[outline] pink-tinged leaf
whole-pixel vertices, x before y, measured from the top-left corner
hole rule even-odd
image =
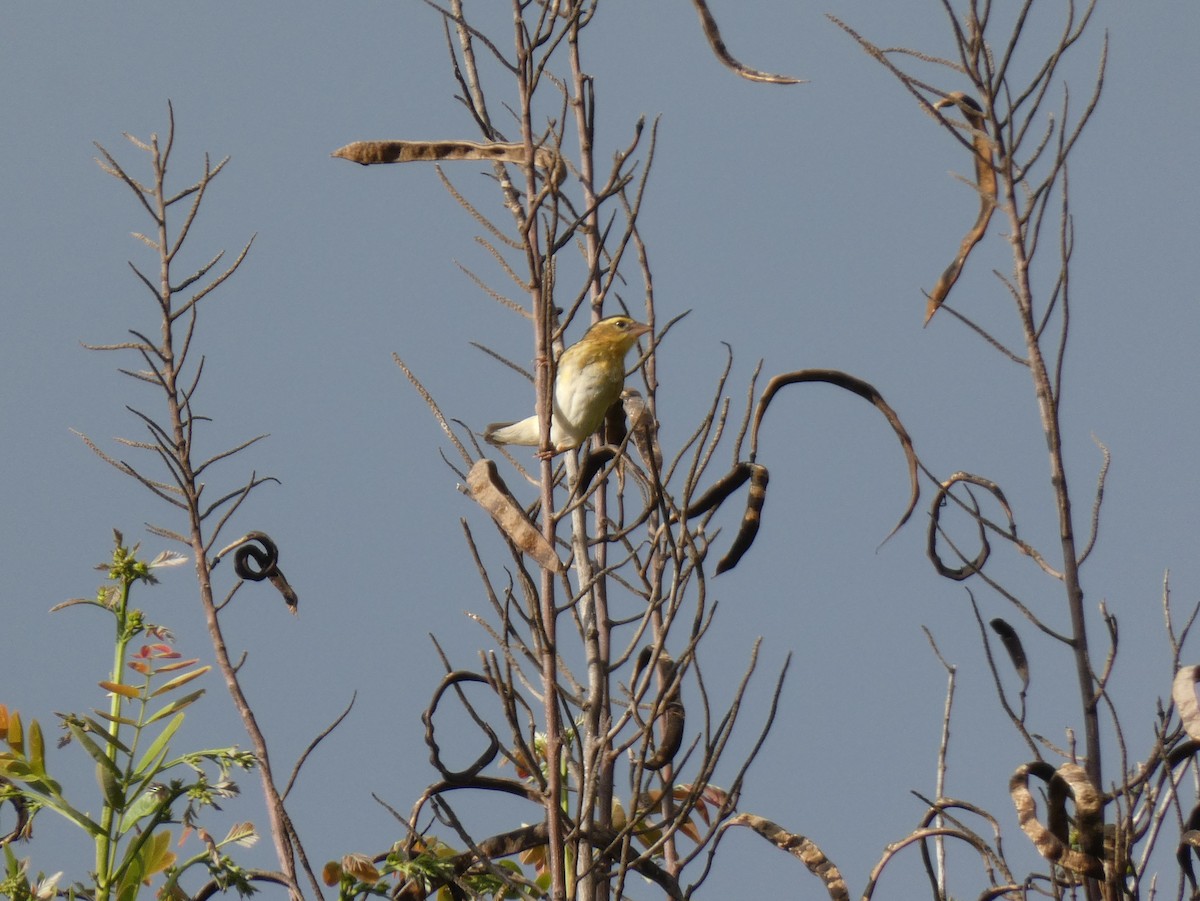
[[[700,835],[695,825],[690,817],[679,826],[679,831],[699,845],[700,839]]]
[[[706,797],[707,791],[702,791],[695,801],[694,806],[694,810],[701,818],[704,822],[706,826],[711,825],[711,817],[709,806],[711,802],[710,798]],[[673,795],[677,801],[682,801],[691,795],[692,787],[690,784],[680,784],[675,787]]]
[[[652,789],[640,795],[638,808],[639,816],[644,816],[646,812],[655,809],[659,804],[663,794],[661,789]]]
[[[127,664],[130,669],[143,675],[148,675],[151,671],[151,667],[143,661],[139,660],[132,660]]]
[[[159,643],[150,645],[143,645],[136,654],[135,656],[142,659],[173,659],[178,658],[182,655],[166,644]]]
[[[244,847],[251,847],[257,843],[259,837],[253,824],[249,822],[242,822],[231,827],[221,844],[225,844],[232,842]]]
[[[122,684],[105,680],[98,683],[103,689],[130,699],[136,699],[139,695],[139,690],[132,686]]]

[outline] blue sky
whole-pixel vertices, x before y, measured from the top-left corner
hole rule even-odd
[[[3,12],[0,269],[9,326],[0,332],[0,552],[5,570],[0,699],[31,717],[101,703],[108,627],[91,610],[47,614],[52,603],[94,592],[114,526],[158,552],[142,523],[172,524],[170,511],[89,454],[71,428],[113,450],[112,436],[138,434],[125,405],[153,407],[156,397],[114,371],[133,362],[82,350],[156,324],[153,307],[125,262],[154,263],[129,233],[149,227],[128,190],[95,167],[95,140],[138,174],[147,164],[121,133],[165,135],[167,100],[175,105],[175,185],[194,180],[205,154],[233,159],[213,186],[187,250],[193,264],[256,239],[242,271],[212,299],[198,334],[207,359],[202,408],[214,418],[211,450],[263,432],[271,435],[224,471],[230,485],[255,470],[281,479],[256,495],[235,529],[269,531],[302,601],[294,621],[265,587],[246,589],[228,625],[231,641],[250,650],[244,678],[282,767],[359,692],[354,714],[308,763],[291,804],[313,861],[384,848],[400,834],[371,791],[403,810],[432,777],[418,719],[440,672],[429,632],[465,667],[489,641],[463,614],[484,604],[458,525],[465,516],[499,565],[505,558],[482,513],[456,491],[437,426],[390,357],[402,355],[451,415],[475,428],[531,410],[529,386],[470,346],[481,341],[520,361],[533,355],[525,323],[481,294],[455,264],[502,282],[471,221],[425,165],[361,169],[328,156],[352,139],[478,138],[455,90],[437,15],[423,3],[252,5],[18,5]],[[1046,461],[1028,376],[944,314],[922,330],[924,298],[976,214],[969,156],[823,14],[827,9],[879,44],[952,54],[941,4],[712,4],[730,49],[752,66],[811,79],[791,88],[745,83],[713,60],[689,5],[611,1],[591,26],[600,160],[627,144],[638,116],[658,117],[658,145],[642,218],[660,320],[692,310],[659,350],[660,416],[668,449],[687,439],[733,347],[730,395],[737,406],[759,358],[765,375],[811,366],[843,369],[875,384],[905,421],[923,459],[939,475],[969,469],[1003,485],[1027,539],[1048,548],[1054,533]],[[959,672],[948,791],[998,813],[1015,860],[1027,853],[1004,786],[1025,752],[1001,719],[963,587],[938,579],[924,559],[925,502],[906,529],[879,548],[907,500],[904,463],[886,424],[860,399],[811,385],[776,400],[759,455],[773,474],[762,533],[740,568],[710,584],[720,604],[707,674],[716,684],[736,678],[757,636],[765,639],[740,749],[752,743],[776,670],[793,653],[781,714],[747,787],[742,806],[813,838],[859,891],[882,846],[910,831],[922,811],[909,789],[931,794],[946,678],[919,627],[927,624]],[[1077,110],[1090,90],[1104,30],[1111,44],[1104,98],[1070,168],[1077,249],[1063,425],[1082,527],[1104,443],[1113,455],[1098,546],[1083,576],[1091,610],[1103,599],[1122,624],[1116,681],[1133,757],[1147,746],[1155,698],[1170,692],[1160,601],[1165,570],[1183,609],[1200,594],[1196,296],[1196,5],[1159,10],[1112,1],[1063,68]],[[1016,335],[1010,303],[990,269],[1010,266],[999,216],[949,301],[1006,337]],[[1064,725],[1078,726],[1066,657],[1027,629],[1033,729],[1062,742]],[[717,891],[748,877],[780,896],[805,875],[796,862],[745,837],[732,838],[713,878]],[[211,656],[186,567],[140,598],[153,619],[171,624],[184,653]],[[995,565],[1030,605],[1062,625],[1061,593],[1026,561],[998,549]],[[198,745],[242,740],[218,679],[186,733]],[[482,166],[457,162],[444,170],[475,201],[495,203]],[[262,821],[252,778],[231,817]],[[973,588],[986,616],[1016,617],[982,586]],[[1032,42],[1053,40],[1056,4],[1047,4]],[[961,891],[976,886],[973,862],[960,860]],[[46,846],[33,845],[36,865],[58,870]],[[918,872],[915,857],[897,867],[897,886]],[[636,310],[643,297],[635,280],[623,295]]]

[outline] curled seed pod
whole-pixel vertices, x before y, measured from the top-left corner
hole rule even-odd
[[[644,767],[651,771],[661,770],[672,762],[682,745],[686,718],[685,709],[681,699],[676,664],[667,654],[661,652],[658,662],[658,673],[666,692],[660,709],[661,734],[655,753],[644,762]]]
[[[803,83],[799,79],[789,76],[769,73],[749,67],[732,56],[725,44],[716,22],[704,0],[693,0],[693,4],[700,18],[702,29],[713,53],[721,63],[741,77],[751,81],[779,84],[792,84]]]
[[[276,544],[266,533],[255,531],[247,534],[233,545],[221,552],[221,556],[233,547],[237,548],[234,558],[234,569],[239,578],[257,582],[268,579],[283,597],[289,610],[294,616],[298,611],[298,597],[278,566],[279,552]],[[254,544],[261,544],[261,549]]]
[[[712,485],[701,497],[690,503],[684,512],[684,519],[690,519],[716,508],[735,491],[750,478],[753,464],[742,462],[735,464],[731,471]]]
[[[813,841],[804,835],[789,832],[770,820],[748,813],[740,813],[727,820],[725,826],[746,826],[781,849],[798,858],[811,872],[825,883],[829,896],[834,899],[850,899],[850,892],[839,870]]]
[[[1006,621],[1000,618],[994,618],[988,623],[1000,638],[1010,658],[1019,677],[1022,681],[1022,695],[1027,691],[1029,684],[1029,668],[1027,658],[1018,634]]]
[[[649,771],[657,771],[671,763],[682,745],[685,723],[685,710],[680,697],[680,686],[677,680],[678,672],[677,663],[664,651],[660,651],[656,668],[659,680],[664,687],[665,694],[659,696],[655,704],[659,711],[657,719],[662,723],[661,735],[655,753],[643,762],[643,766]],[[634,666],[632,684],[636,685],[642,673],[649,664],[654,652],[652,647],[646,646],[639,654]]]
[[[441,699],[447,690],[454,688],[458,691],[463,683],[480,683],[491,686],[492,684],[485,676],[467,671],[455,671],[447,674],[435,691],[429,706],[421,716],[426,728],[425,735],[426,744],[430,749],[430,761],[446,781],[456,785],[469,783],[473,779],[487,766],[494,761],[500,749],[499,739],[485,723],[479,723],[489,740],[487,747],[468,768],[458,771],[450,770],[442,761],[440,748],[434,736],[434,716]]]
[[[608,463],[616,458],[616,449],[609,445],[605,445],[587,454],[581,461],[577,484],[575,491],[576,495],[582,496],[586,492],[597,473]]]
[[[622,391],[621,398],[629,429],[633,432],[633,441],[644,462],[649,467],[653,459],[654,471],[662,471],[662,454],[655,438],[657,425],[643,397],[636,389],[626,388]]]
[[[628,432],[624,405],[619,398],[606,411],[604,419],[604,440],[607,445],[619,446],[623,443]]]
[[[870,402],[885,417],[901,445],[907,461],[911,491],[908,505],[901,517],[884,541],[890,539],[910,518],[919,500],[918,459],[911,439],[897,413],[890,407],[876,388],[863,380],[838,370],[820,369],[806,369],[776,375],[766,385],[757,403],[751,428],[750,441],[751,448],[749,457],[752,462],[757,461],[759,431],[768,408],[774,398],[783,387],[801,383],[821,382],[834,385],[857,395]]]
[[[1193,853],[1200,855],[1200,805],[1196,805],[1192,810],[1185,824],[1185,829],[1181,835],[1176,855],[1181,870],[1192,887],[1193,893],[1197,891],[1197,881],[1193,870],[1191,858]]]
[[[961,242],[957,256],[945,270],[928,297],[924,322],[926,326],[945,300],[959,276],[968,256],[984,235],[996,204],[997,188],[997,178],[993,163],[992,143],[984,128],[983,112],[978,102],[968,95],[955,91],[933,104],[935,110],[948,106],[957,106],[964,115],[973,133],[973,145],[976,176],[976,187],[979,194],[980,208],[976,221]]]
[[[1009,787],[1021,827],[1043,857],[1079,874],[1096,878],[1104,878],[1104,865],[1097,852],[1102,852],[1102,813],[1100,795],[1090,783],[1081,767],[1068,763],[1055,770],[1048,762],[1038,761],[1020,766],[1011,777]],[[1028,784],[1030,774],[1048,783],[1047,804],[1047,821],[1045,825],[1037,818],[1036,802]],[[1074,800],[1081,851],[1070,847],[1068,823],[1065,801],[1069,796]]]
[[[962,581],[981,571],[990,556],[990,551],[985,524],[972,494],[971,499],[980,541],[980,550],[974,559],[957,568],[948,566],[942,562],[937,550],[937,537],[941,521],[941,515],[951,490],[955,484],[962,483],[979,487],[990,493],[1007,517],[1008,531],[1001,534],[1018,545],[1024,552],[1028,552],[1027,546],[1020,542],[1017,537],[1016,527],[1011,508],[1002,489],[994,482],[981,476],[961,471],[955,473],[939,485],[930,510],[930,524],[927,536],[927,554],[939,575],[958,581]]]
[[[263,581],[277,570],[278,556],[278,548],[271,538],[262,532],[251,532],[244,537],[234,556],[234,569],[239,578],[251,581]],[[261,548],[255,546],[253,542],[260,544]],[[250,565],[253,560],[254,567]]]
[[[633,682],[636,683],[641,674],[649,663],[653,653],[652,647],[648,646],[640,651],[634,665],[633,676]]]
[[[750,468],[750,487],[747,499],[747,504],[739,530],[729,550],[717,565],[715,573],[719,575],[734,568],[749,549],[755,539],[761,523],[761,514],[765,501],[766,489],[769,479],[767,468],[759,464],[748,464]]]
[[[1056,814],[1063,823],[1067,822],[1066,801],[1068,797],[1073,800],[1075,807],[1074,825],[1078,834],[1079,846],[1083,853],[1099,859],[1103,854],[1103,812],[1101,796],[1080,765],[1068,762],[1059,766],[1050,784],[1047,803],[1054,805]]]

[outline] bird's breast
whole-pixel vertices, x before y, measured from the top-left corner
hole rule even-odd
[[[614,361],[598,355],[580,360],[564,360],[560,367],[556,381],[556,398],[562,417],[574,428],[585,428],[594,431],[607,408],[618,397],[624,381],[624,368],[622,359]]]

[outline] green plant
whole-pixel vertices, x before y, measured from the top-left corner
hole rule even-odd
[[[251,845],[258,837],[250,824],[235,825],[222,841],[214,841],[198,824],[199,811],[239,792],[229,771],[255,767],[254,755],[231,747],[172,753],[172,743],[184,721],[186,709],[204,694],[203,688],[180,692],[212,668],[186,658],[169,644],[170,631],[147,621],[143,611],[129,605],[135,583],[156,584],[155,570],[185,562],[185,556],[165,551],[148,563],[137,558],[138,546],[127,547],[118,531],[111,562],[98,566],[109,578],[93,599],[74,599],[55,608],[84,605],[108,612],[114,619],[114,662],[110,675],[98,684],[109,693],[108,710],[93,709],[90,714],[59,714],[64,734],[58,746],[74,743],[93,759],[101,795],[98,819],[82,811],[88,806],[67,799],[60,783],[49,774],[43,728],[35,718],[25,725],[19,713],[0,704],[0,736],[7,748],[0,752],[0,803],[9,803],[17,812],[17,827],[0,841],[6,844],[6,872],[0,895],[18,899],[53,896],[61,874],[29,880],[29,861],[19,861],[8,845],[14,839],[30,837],[33,818],[43,809],[54,811],[90,835],[96,853],[90,883],[76,883],[68,893],[99,900],[133,901],[152,876],[165,873],[167,889],[173,892],[182,873],[203,864],[219,886],[249,892],[243,873],[219,852],[229,844]],[[205,845],[204,851],[181,862],[173,849],[173,825],[181,825],[185,836],[193,831]],[[158,640],[130,651],[131,643],[142,634]]]

